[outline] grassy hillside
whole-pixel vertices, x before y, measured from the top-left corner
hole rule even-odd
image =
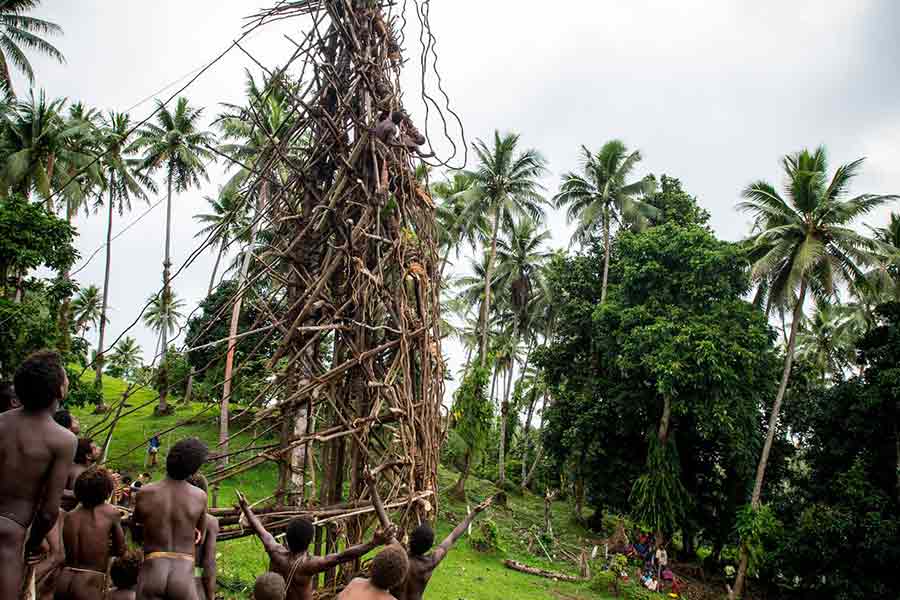
[[[502,564],[502,558],[512,558],[537,566],[574,573],[572,562],[550,561],[535,538],[543,531],[543,500],[530,495],[520,496],[512,495],[505,508],[491,508],[486,516],[496,522],[502,551],[487,554],[474,551],[466,538],[459,541],[431,580],[426,597],[430,600],[590,600],[602,598],[583,585],[556,582],[508,570]],[[192,418],[198,421],[162,436],[162,458],[170,446],[183,436],[196,435],[212,445],[218,437],[214,410],[202,405],[179,406],[175,415],[162,418],[153,417],[152,393],[141,390],[129,399],[131,414],[124,418],[116,429],[110,446],[109,465],[125,474],[134,475],[146,470],[151,472],[155,479],[163,476],[163,457],[155,471],[145,466],[146,450],[144,440],[155,432]],[[219,575],[234,589],[225,593],[226,598],[249,598],[248,592],[240,590],[267,568],[266,556],[260,543],[253,537],[220,544],[219,550]],[[233,504],[235,488],[241,489],[252,501],[268,497],[276,485],[276,470],[272,464],[245,473],[221,485],[218,502],[220,506]],[[584,531],[574,524],[569,506],[556,502],[553,508],[553,525],[558,541],[556,557],[562,556],[562,550],[573,552],[589,543]],[[448,534],[458,520],[466,514],[466,505],[440,494],[437,539]],[[473,479],[469,485],[469,500],[476,503],[497,491],[491,483]],[[108,404],[117,401],[126,387],[126,383],[110,378],[104,378],[104,391]],[[90,414],[90,410],[76,410],[85,431],[104,417]],[[457,474],[442,469],[440,476],[441,490],[449,489]],[[239,437],[235,447],[251,439],[248,433]],[[535,553],[543,555],[543,560],[529,552],[529,544]],[[103,443],[106,434],[97,436],[97,443]]]

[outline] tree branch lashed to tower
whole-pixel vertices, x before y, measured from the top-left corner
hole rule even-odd
[[[367,465],[377,475],[384,504],[401,524],[428,518],[436,500],[444,368],[440,350],[439,317],[439,278],[433,204],[425,181],[417,180],[415,168],[424,139],[402,106],[400,89],[401,49],[398,37],[401,18],[390,14],[391,2],[368,0],[307,0],[283,3],[264,14],[267,21],[298,16],[310,19],[308,31],[288,64],[303,64],[299,78],[288,77],[284,68],[271,74],[270,83],[279,83],[293,115],[271,139],[272,149],[253,169],[253,177],[243,190],[247,201],[259,206],[254,219],[263,221],[268,243],[255,250],[252,282],[269,279],[267,298],[255,300],[274,325],[269,366],[277,376],[254,420],[280,429],[280,443],[229,452],[250,454],[218,468],[210,477],[216,482],[272,460],[279,463],[278,507],[268,517],[270,526],[284,525],[290,515],[303,513],[320,522],[342,522],[349,543],[357,543],[373,518],[363,471]],[[236,516],[225,510],[222,515],[224,540],[238,535]],[[337,545],[336,531],[328,529],[326,545]],[[318,470],[322,477],[309,486]],[[319,497],[308,497],[314,486]],[[318,448],[316,462],[310,448]]]

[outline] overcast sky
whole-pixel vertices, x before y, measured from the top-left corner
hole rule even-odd
[[[893,0],[774,1],[560,0],[551,3],[528,0],[432,0],[431,19],[444,86],[464,124],[468,140],[490,137],[494,130],[521,132],[523,145],[539,149],[549,161],[547,196],[554,194],[560,173],[575,168],[580,144],[595,149],[614,137],[643,152],[644,160],[636,172],[674,175],[712,215],[712,224],[719,237],[736,240],[747,233],[748,219],[734,210],[741,188],[754,179],[781,182],[779,159],[784,154],[825,143],[833,166],[864,156],[868,158],[856,192],[900,192],[900,3]],[[36,14],[62,25],[66,35],[53,40],[69,60],[64,67],[38,58],[33,61],[39,85],[52,94],[106,109],[131,110],[135,120],[145,117],[154,107],[147,99],[209,61],[240,35],[244,17],[266,3],[234,0],[47,0]],[[114,242],[110,330],[114,338],[133,322],[147,298],[160,287],[165,203]],[[253,63],[236,49],[190,87],[185,94],[213,119],[219,102],[242,102],[243,69]],[[173,234],[174,265],[180,266],[195,246],[193,215],[204,210],[204,195],[214,195],[225,176],[219,167],[205,186],[176,197]],[[266,66],[276,66],[287,58],[293,46],[284,36],[300,37],[301,22],[284,22],[256,31],[243,45]],[[173,287],[192,309],[205,294],[214,257],[210,252],[179,276]],[[103,216],[78,217],[79,249],[85,259],[103,242]],[[103,284],[103,252],[78,274],[80,284]],[[569,230],[562,215],[552,214],[548,220],[555,246],[566,246]],[[417,118],[418,77],[412,72],[405,79],[408,102]],[[141,325],[132,330],[149,356],[155,346],[154,336]],[[407,37],[407,58],[418,57],[418,32],[412,28]],[[136,206],[115,228],[116,232],[146,208]],[[872,216],[870,225],[884,224],[888,209]],[[455,372],[459,351],[451,348]],[[18,78],[20,96],[27,86]]]

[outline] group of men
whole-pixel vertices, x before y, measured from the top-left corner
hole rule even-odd
[[[127,523],[133,540],[143,551],[127,550],[122,508],[109,503],[120,481],[98,463],[100,451],[91,440],[78,440],[79,422],[57,409],[68,393],[68,379],[59,354],[43,350],[28,357],[15,373],[14,387],[0,384],[0,542],[0,598],[36,600],[214,600],[216,588],[216,551],[217,519],[208,513],[206,481],[198,471],[209,455],[206,445],[197,438],[183,439],[172,446],[166,458],[166,478],[143,486],[129,499],[132,511]],[[318,556],[308,553],[315,529],[311,521],[299,517],[288,524],[283,545],[267,530],[240,494],[239,507],[270,558],[270,570],[255,581],[254,600],[311,600],[316,576],[341,564],[359,559],[381,545],[387,546],[370,561],[369,577],[353,579],[338,596],[338,600],[421,600],[433,572],[476,516],[491,504],[489,500],[476,507],[433,552],[434,532],[426,523],[411,531],[407,550],[396,541],[394,531],[377,531],[370,543],[352,546],[339,553]]]

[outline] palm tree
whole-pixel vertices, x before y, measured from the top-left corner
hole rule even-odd
[[[222,400],[220,408],[220,429],[219,444],[225,454],[228,449],[229,403],[231,395],[233,366],[236,347],[236,337],[250,263],[253,257],[252,246],[256,241],[256,232],[264,210],[268,205],[272,183],[279,185],[278,170],[271,167],[279,157],[279,140],[290,127],[293,111],[289,110],[284,81],[281,77],[263,80],[262,89],[258,86],[251,74],[247,72],[247,89],[248,103],[245,107],[226,105],[228,112],[220,117],[219,123],[225,139],[233,143],[221,146],[220,151],[243,165],[228,186],[235,189],[242,184],[251,182],[246,198],[256,197],[256,215],[250,220],[249,245],[243,253],[230,322],[228,348],[226,357]],[[250,182],[250,174],[260,174],[254,181]]]
[[[128,336],[118,342],[110,356],[109,372],[127,380],[131,380],[134,375],[141,366],[142,362],[141,357],[141,349],[135,338]]]
[[[824,383],[830,375],[834,379],[842,376],[852,363],[855,355],[855,344],[861,331],[854,327],[855,322],[845,307],[828,302],[820,302],[811,318],[804,317],[797,335],[796,348],[796,357],[810,364],[820,375]]]
[[[900,215],[892,213],[887,227],[879,228],[868,227],[873,237],[880,245],[879,252],[881,256],[876,265],[867,273],[866,278],[868,285],[866,290],[868,299],[879,301],[900,300]]]
[[[101,316],[97,350],[95,361],[95,385],[99,388],[102,382],[104,355],[104,346],[111,272],[113,215],[115,210],[121,215],[130,210],[132,197],[148,201],[145,189],[156,192],[156,185],[148,176],[139,170],[140,163],[138,159],[130,157],[133,149],[127,146],[127,138],[131,128],[130,117],[125,113],[111,112],[103,121],[98,137],[102,157],[100,162],[104,177],[108,213],[106,239],[106,258]],[[102,204],[102,195],[97,202]]]
[[[480,357],[481,365],[486,365],[487,357],[488,323],[491,299],[490,292],[501,222],[510,229],[514,217],[528,216],[538,223],[544,218],[543,199],[539,192],[543,189],[537,180],[546,172],[545,159],[535,150],[526,150],[517,154],[519,135],[509,134],[502,136],[495,130],[493,147],[489,148],[482,139],[477,140],[473,146],[479,162],[475,170],[468,174],[474,182],[475,189],[473,194],[476,212],[486,216],[491,222],[491,245],[484,278],[484,301],[482,305]]]
[[[652,206],[641,201],[638,196],[653,192],[655,181],[649,176],[635,182],[626,182],[641,156],[638,150],[630,152],[621,140],[613,140],[606,143],[596,155],[582,145],[582,174],[570,172],[563,175],[560,191],[553,199],[557,208],[567,206],[567,218],[570,223],[577,221],[578,225],[572,239],[583,244],[600,230],[604,247],[604,258],[601,297],[601,304],[606,300],[611,242],[611,229],[614,222],[620,226],[625,223],[641,225],[656,212]]]
[[[848,198],[850,183],[862,167],[863,158],[839,167],[828,181],[825,149],[821,147],[812,152],[806,150],[784,157],[783,163],[786,179],[786,199],[769,183],[762,181],[753,182],[742,192],[745,199],[738,207],[754,216],[758,233],[754,235],[751,256],[754,261],[752,273],[755,280],[768,282],[769,304],[783,305],[793,301],[793,317],[785,354],[783,373],[770,416],[767,434],[758,465],[751,501],[751,510],[759,509],[765,472],[791,370],[805,299],[810,291],[820,300],[834,295],[839,284],[856,285],[862,281],[864,274],[860,267],[873,263],[878,246],[874,240],[850,229],[851,222],[899,196],[866,194]],[[731,598],[740,598],[749,558],[746,545],[742,544],[739,568]]]
[[[450,179],[432,184],[431,193],[441,201],[436,210],[436,219],[438,227],[439,245],[443,252],[440,270],[441,278],[448,263],[452,251],[458,259],[461,248],[464,243],[474,249],[479,241],[489,238],[487,232],[489,228],[485,214],[472,209],[478,206],[470,201],[474,182],[465,172],[457,171]]]
[[[165,170],[167,183],[167,210],[164,260],[163,265],[163,296],[172,297],[170,276],[171,262],[171,236],[172,192],[183,192],[200,185],[201,180],[208,180],[208,173],[204,161],[212,161],[214,154],[209,148],[216,142],[213,133],[199,129],[203,111],[190,106],[186,98],[179,96],[173,113],[161,102],[157,102],[156,123],[148,123],[143,127],[134,149],[146,151],[141,165],[151,173],[161,168]],[[162,329],[161,345],[163,354],[161,362],[161,384],[159,412],[163,413],[166,408],[167,380],[165,355],[167,347],[166,330]]]
[[[15,110],[8,116],[2,143],[5,160],[0,167],[0,173],[5,189],[20,193],[28,198],[34,189],[46,200],[48,212],[54,212],[52,201],[52,182],[55,175],[59,175],[57,164],[73,163],[78,164],[86,158],[72,151],[70,142],[84,133],[84,122],[68,123],[61,112],[66,100],[61,98],[50,101],[46,99],[45,93],[41,91],[36,99],[32,92],[28,102],[19,102]]]
[[[81,289],[72,304],[72,309],[75,328],[79,331],[79,335],[83,338],[86,334],[88,329],[97,325],[102,317],[101,304],[102,303],[100,289],[94,285],[90,285]]]
[[[156,410],[158,415],[164,415],[169,413],[167,401],[168,384],[165,361],[167,357],[166,345],[170,336],[176,333],[184,316],[181,311],[184,306],[184,301],[178,298],[170,291],[163,290],[149,299],[149,305],[143,316],[144,323],[158,334],[159,340],[157,351],[155,356],[160,357],[159,378],[159,404]]]
[[[220,187],[218,198],[205,196],[210,212],[205,214],[195,215],[194,219],[204,226],[195,234],[195,238],[210,238],[210,247],[218,249],[208,288],[208,295],[212,294],[217,274],[223,254],[230,243],[249,227],[243,203],[236,187],[232,186]]]
[[[14,97],[13,87],[10,69],[10,63],[24,74],[31,85],[35,82],[33,70],[23,48],[35,51],[50,57],[62,64],[66,60],[60,51],[40,36],[45,35],[63,34],[62,28],[51,22],[26,15],[27,12],[35,8],[40,4],[40,0],[1,0],[0,5],[0,75],[0,85],[8,97]]]

